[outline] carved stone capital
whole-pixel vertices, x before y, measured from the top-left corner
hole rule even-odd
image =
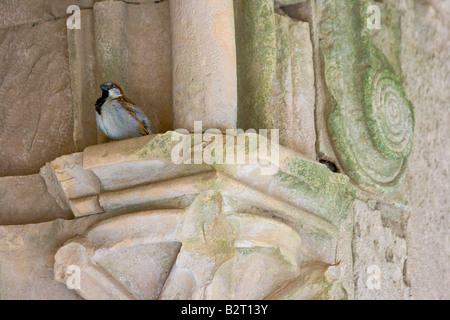
[[[67,284],[71,275],[67,270],[71,266],[79,266],[81,283],[77,291],[84,298],[133,299],[243,299],[319,297],[345,298],[345,292],[341,284],[337,265],[330,269],[336,262],[336,249],[341,223],[348,213],[355,198],[355,190],[349,186],[348,178],[330,171],[323,165],[279,145],[279,166],[273,175],[261,175],[264,162],[236,164],[220,164],[215,157],[213,164],[174,164],[171,160],[171,152],[178,142],[172,139],[174,132],[89,147],[81,154],[74,155],[68,159],[77,158],[76,165],[56,165],[61,159],[48,165],[53,171],[60,189],[74,209],[74,202],[89,202],[92,197],[96,197],[99,207],[105,212],[116,216],[93,226],[83,237],[68,241],[55,256],[55,279]],[[247,140],[236,139],[236,150],[245,150],[246,159],[250,159],[267,140],[259,135],[250,134]],[[246,145],[253,138],[260,138],[259,147],[254,150]],[[208,144],[199,149],[193,148],[192,159],[195,152],[208,150]],[[195,147],[195,134],[186,136]],[[76,216],[96,213],[89,210]],[[92,175],[97,179],[86,179]]]

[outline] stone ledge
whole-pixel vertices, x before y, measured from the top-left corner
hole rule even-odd
[[[94,213],[104,206],[111,210],[122,210],[124,205],[119,202],[114,205],[111,199],[125,197],[136,192],[145,192],[140,199],[152,199],[162,201],[178,197],[185,202],[196,187],[185,191],[184,181],[177,184],[177,179],[186,178],[188,182],[194,176],[211,171],[217,171],[251,188],[318,216],[337,226],[340,220],[345,217],[355,197],[355,191],[350,185],[347,177],[330,171],[323,165],[305,158],[300,154],[278,145],[279,155],[279,167],[274,175],[261,174],[266,165],[261,164],[269,159],[260,159],[261,163],[251,164],[223,164],[217,159],[211,158],[207,165],[204,161],[200,164],[174,164],[171,159],[171,153],[174,147],[178,145],[179,141],[172,141],[173,131],[168,133],[88,147],[83,153],[64,156],[48,164],[43,171],[49,189],[63,207],[73,207],[75,198],[79,204],[82,198],[91,197],[95,203],[98,195],[98,205],[87,205],[86,208],[95,208],[94,211],[88,210],[84,213],[77,210],[77,215],[81,216]],[[256,156],[260,153],[259,149],[249,151],[247,142],[235,138],[235,153],[244,149],[246,160]],[[163,188],[151,196],[152,184],[159,182]],[[131,211],[134,205],[144,205],[141,200],[134,200],[126,205]],[[253,134],[247,134],[248,137],[267,143],[264,137]],[[194,135],[189,135],[193,147],[195,140]],[[195,151],[184,156],[195,158]],[[226,138],[223,144],[218,147],[226,148]],[[182,188],[175,192],[178,184]],[[208,148],[203,145],[202,153]],[[165,196],[161,190],[168,190]],[[178,206],[173,201],[171,205]]]
[[[86,299],[257,299],[274,296],[282,298],[327,297],[342,298],[346,296],[339,275],[332,279],[327,270],[336,262],[336,251],[341,223],[346,218],[355,197],[355,191],[350,185],[347,177],[331,172],[325,166],[277,144],[279,164],[272,175],[263,175],[269,160],[263,156],[254,164],[220,164],[217,148],[226,147],[226,138],[216,145],[211,142],[200,144],[195,134],[182,135],[170,131],[166,133],[89,147],[83,152],[59,158],[45,166],[54,178],[46,180],[78,217],[104,212],[120,216],[106,220],[93,227],[82,236],[70,241],[59,250],[55,258],[55,279],[67,284],[68,268],[73,265],[80,267],[82,286],[76,291]],[[172,150],[179,144],[179,138],[186,138],[191,149],[182,159],[188,161],[209,150],[213,156],[199,164],[176,164],[171,160]],[[243,149],[247,160],[255,156],[267,139],[249,132],[247,140],[234,137],[235,147],[233,155]],[[250,148],[248,142],[259,141],[258,148]]]

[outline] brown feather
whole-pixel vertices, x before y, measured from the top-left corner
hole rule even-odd
[[[145,124],[140,120],[136,117],[136,114],[133,109],[128,106],[127,103],[134,105],[135,105],[135,103],[129,99],[123,96],[113,99],[119,102],[121,106],[123,106],[126,111],[137,121],[141,128],[140,133],[143,135],[149,135],[149,132],[145,126]]]

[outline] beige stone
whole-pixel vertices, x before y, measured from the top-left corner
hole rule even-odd
[[[34,175],[10,177],[4,177],[0,178],[0,225],[17,225],[22,224],[37,223],[59,219],[69,219],[73,218],[73,214],[68,208],[64,210],[60,207],[56,201],[48,192],[44,180],[39,174]]]
[[[170,7],[170,1],[164,1],[160,3],[154,3],[154,1],[148,1],[144,4],[138,5],[131,4],[127,6],[127,37],[128,59],[128,88],[127,95],[143,109],[151,120],[154,127],[155,133],[163,133],[173,128],[172,55]],[[139,23],[133,23],[129,21],[139,21]]]
[[[450,299],[450,273],[450,237],[449,196],[450,186],[448,181],[450,152],[448,147],[450,134],[449,94],[450,52],[450,37],[448,16],[450,12],[450,1],[433,1],[421,3],[403,1],[401,20],[402,35],[401,58],[405,91],[415,106],[416,122],[416,131],[409,172],[410,209],[405,227],[405,234],[408,252],[404,276],[410,288],[410,298],[415,300],[424,299]]]
[[[100,181],[92,171],[83,169],[83,153],[77,153],[69,155],[63,156],[54,160],[41,169],[41,175],[44,179],[46,183],[47,189],[52,196],[56,199],[62,209],[70,208],[75,216],[78,217],[92,214],[96,214],[104,212],[102,207],[99,204],[98,196],[99,196],[101,189]]]
[[[330,65],[325,66],[328,32],[342,27],[341,22],[361,23],[358,2],[282,0],[234,0],[236,31],[227,10],[215,10],[232,2],[206,0],[171,0],[156,4],[151,0],[122,1],[54,0],[6,0],[0,2],[0,101],[0,177],[0,201],[0,299],[229,299],[444,299],[448,297],[449,277],[448,158],[449,121],[448,117],[449,1],[388,1],[376,3],[382,10],[382,30],[375,30],[373,39],[402,81],[408,98],[415,104],[415,136],[407,182],[384,196],[355,188],[345,174],[335,174],[315,160],[325,157],[344,172],[330,136],[329,110],[336,105],[333,79],[354,90],[362,83],[348,81],[348,75],[361,69],[350,62],[347,74],[325,81]],[[216,153],[211,164],[175,165],[169,155],[176,142],[171,140],[171,133],[95,146],[97,131],[93,104],[100,95],[99,83],[114,80],[124,88],[127,95],[146,111],[159,133],[172,129],[174,125],[191,129],[193,119],[206,121],[203,128],[229,128],[236,88],[240,90],[238,125],[245,128],[281,128],[280,162],[275,175],[261,176],[264,164],[221,164]],[[73,3],[82,7],[82,30],[66,30],[67,6]],[[338,3],[351,3],[350,15],[325,7]],[[67,288],[72,282],[79,267],[81,288],[74,291]],[[378,267],[380,271],[380,289],[370,288],[370,284]],[[239,85],[232,82],[238,59]],[[233,57],[234,33],[237,37],[238,55]],[[256,152],[241,144],[248,158]],[[345,55],[344,64],[352,61],[352,55]],[[359,123],[343,129],[358,130]],[[202,142],[202,151],[211,146]],[[344,39],[336,45],[346,47]],[[358,147],[357,139],[349,147]]]
[[[316,140],[316,131],[314,123],[315,101],[315,87],[312,43],[310,37],[310,29],[309,24],[274,12],[274,4],[272,0],[258,1],[234,1],[235,9],[237,53],[239,108],[238,106],[238,126],[245,129],[279,129],[280,143],[284,146],[304,154],[312,159],[316,158],[315,146]],[[275,6],[275,11],[281,13]]]
[[[279,160],[273,173],[264,175],[264,169],[272,160],[262,153],[259,162],[242,164],[218,164],[218,154],[212,155],[213,164],[175,165],[171,158],[171,151],[177,141],[172,141],[172,131],[162,135],[156,135],[89,147],[82,153],[63,157],[50,164],[77,217],[99,207],[109,214],[122,216],[106,220],[94,226],[81,237],[71,240],[58,251],[55,258],[55,279],[70,286],[72,265],[78,266],[83,284],[75,290],[86,299],[261,299],[281,291],[285,297],[297,298],[338,299],[347,296],[342,286],[340,268],[328,268],[336,262],[338,231],[350,208],[355,193],[343,176],[331,172],[325,167],[273,142],[272,151],[279,150]],[[237,139],[237,145],[232,154],[243,152],[247,161],[268,142],[265,138],[249,133],[247,141],[260,140],[256,148],[250,147],[246,141]],[[98,194],[90,195],[86,192],[82,198],[71,198],[79,185],[87,192],[90,185],[95,186],[97,177],[102,185]],[[195,135],[186,135],[190,146],[196,141]],[[305,266],[316,266],[315,262],[329,266],[325,269]],[[286,285],[293,281],[308,285]],[[96,178],[92,180],[87,179],[92,173]],[[74,173],[80,177],[68,179]],[[308,169],[315,173],[308,176]]]
[[[81,14],[81,29],[67,29],[68,45],[69,67],[71,83],[72,101],[74,120],[73,118],[74,131],[73,136],[77,152],[81,151],[90,145],[96,144],[97,140],[97,128],[95,116],[94,105],[96,100],[99,96],[99,91],[96,70],[97,70],[96,59],[96,54],[94,34],[93,14],[93,10],[83,10]]]
[[[354,257],[355,299],[360,300],[386,299],[399,300],[408,298],[408,289],[404,281],[403,273],[405,262],[407,258],[407,248],[405,239],[400,237],[390,228],[383,223],[382,212],[378,210],[371,209],[363,202],[357,199],[354,204],[354,228],[353,245]]]
[[[70,79],[68,71],[67,46],[67,32],[65,20],[55,20],[33,26],[0,31],[0,51],[1,59],[0,78],[3,79],[0,88],[0,143],[1,147],[0,158],[0,176],[11,175],[23,175],[37,173],[44,164],[63,154],[74,152],[73,133],[73,119],[72,106],[69,98],[70,92]]]
[[[176,177],[184,176],[212,170],[209,166],[205,165],[196,166],[184,164],[179,165],[172,162],[171,157],[171,150],[179,141],[171,141],[172,132],[167,132],[166,134],[149,136],[90,147],[85,150],[83,154],[83,168],[90,170],[95,173],[102,185],[102,190],[109,191],[124,189],[134,186],[170,179]]]
[[[68,241],[55,255],[55,279],[71,287],[72,269],[80,268],[80,287],[75,289],[84,299],[261,299],[270,296],[271,292],[278,292],[281,288],[289,295],[291,291],[282,285],[300,277],[315,289],[315,298],[323,298],[327,291],[320,283],[324,280],[333,285],[340,278],[339,269],[322,268],[322,264],[304,264],[313,257],[304,246],[301,236],[293,229],[283,222],[256,214],[245,214],[234,211],[227,199],[213,190],[204,192],[185,210],[158,210],[134,213],[106,220],[94,226],[84,236]],[[312,297],[309,287],[296,288],[296,298]],[[336,294],[333,298],[342,298],[345,293],[340,286],[343,296]]]
[[[174,210],[157,212],[147,212],[110,219],[92,228],[85,237],[76,239],[62,247],[55,255],[55,279],[66,284],[70,277],[70,266],[76,266],[80,272],[80,286],[75,289],[84,299],[157,299],[179,249],[179,244],[177,240],[177,232],[181,225],[181,212]],[[133,236],[128,232],[134,229]]]
[[[318,262],[314,262],[301,267],[300,275],[293,280],[285,282],[283,286],[266,298],[270,300],[304,300],[335,299],[337,300],[346,298],[346,293],[339,281],[340,267],[339,265],[331,265]]]
[[[174,119],[174,129],[183,128],[193,131],[194,121],[203,121],[203,129],[216,128],[222,130],[229,128],[236,128],[237,106],[237,90],[236,57],[233,6],[233,2],[225,0],[170,0],[170,6],[172,38]]]
[[[82,9],[91,8],[93,4],[94,0],[60,0],[56,1],[52,0],[35,0],[31,1],[27,0],[5,0],[0,3],[0,29],[25,25],[29,26],[34,23],[40,23],[46,21],[63,18],[67,16],[67,8],[71,5],[77,5]]]
[[[73,220],[63,220],[59,219],[43,223],[33,223],[20,226],[0,226],[0,300],[76,300],[81,298],[74,291],[68,290],[66,286],[54,280],[54,272],[55,254],[60,247],[68,240],[84,233],[93,224],[107,217],[102,214]]]
[[[76,153],[74,154],[60,157],[49,163],[51,169],[54,173],[62,188],[64,193],[67,197],[67,199],[72,199],[87,196],[98,195],[100,192],[100,182],[93,172],[83,169],[83,153]]]
[[[70,206],[73,213],[75,217],[79,217],[94,214],[104,213],[104,209],[100,206],[99,202],[99,198],[97,194],[93,196],[89,196],[79,199],[77,199],[69,200]]]
[[[314,123],[315,97],[314,74],[312,47],[310,36],[309,24],[300,21],[296,21],[286,16],[275,14],[277,50],[277,60],[276,69],[272,86],[271,100],[267,109],[268,116],[273,124],[273,128],[280,129],[280,144],[315,159],[316,155],[315,149],[316,135]]]

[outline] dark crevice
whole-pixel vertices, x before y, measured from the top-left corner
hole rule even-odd
[[[276,6],[275,9],[277,13],[285,14],[286,15],[295,20],[305,22],[311,22],[310,5],[310,1],[308,1],[298,4],[293,4],[285,6]]]
[[[320,159],[319,161],[320,163],[325,165],[329,170],[335,173],[339,173],[339,171],[335,163],[332,162],[328,160],[324,159]]]

